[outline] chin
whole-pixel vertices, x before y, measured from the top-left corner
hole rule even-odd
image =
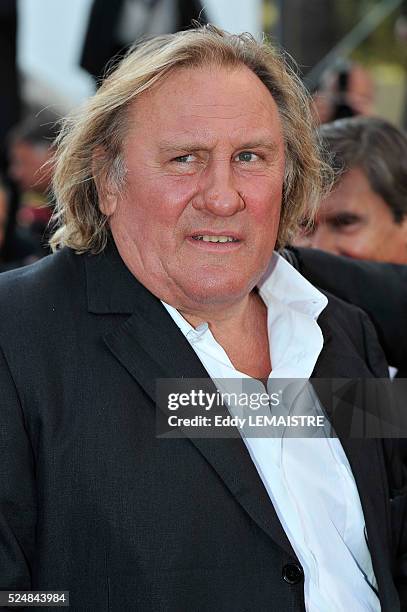
[[[247,279],[238,279],[229,277],[227,278],[218,276],[209,278],[201,277],[199,284],[195,282],[185,288],[185,292],[192,301],[196,303],[210,305],[220,304],[233,302],[237,300],[242,299],[248,295],[256,283],[252,283]]]

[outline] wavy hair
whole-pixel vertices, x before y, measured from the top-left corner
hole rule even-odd
[[[171,71],[181,68],[213,65],[236,68],[243,65],[253,71],[269,90],[277,105],[282,122],[285,144],[286,162],[281,215],[277,246],[282,246],[288,242],[297,229],[299,221],[306,216],[310,218],[330,182],[330,168],[322,159],[312,121],[308,95],[295,71],[285,56],[266,41],[258,42],[249,34],[233,35],[211,25],[206,25],[173,34],[164,35],[142,42],[131,49],[105,79],[96,94],[89,99],[82,108],[64,121],[56,143],[53,189],[56,202],[54,218],[55,231],[50,241],[53,250],[66,245],[80,253],[87,252],[97,253],[103,250],[109,237],[108,219],[99,208],[98,187],[102,182],[97,178],[103,176],[120,188],[126,183],[126,172],[121,147],[127,128],[127,110],[140,94],[149,89]]]

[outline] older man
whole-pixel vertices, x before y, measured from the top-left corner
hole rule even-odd
[[[210,439],[184,435],[168,438],[156,436],[156,379],[247,379],[266,391],[280,378],[384,376],[387,369],[368,319],[359,311],[321,294],[273,251],[276,243],[283,245],[311,200],[320,197],[323,168],[315,148],[307,102],[300,85],[271,47],[209,27],[154,39],[132,51],[61,135],[54,185],[60,226],[52,240],[58,252],[28,269],[3,276],[1,283],[1,513],[0,586],[4,589],[69,590],[72,610],[213,611],[288,610],[399,610],[400,604],[394,580],[398,561],[405,549],[403,477],[394,442],[330,438],[282,440],[274,437]]]

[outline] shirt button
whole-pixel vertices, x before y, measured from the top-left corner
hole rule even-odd
[[[302,580],[304,575],[302,568],[297,564],[291,563],[284,566],[282,572],[282,576],[285,582],[291,585],[297,584]]]

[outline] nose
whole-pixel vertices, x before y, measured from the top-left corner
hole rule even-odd
[[[197,193],[192,202],[193,207],[197,210],[205,211],[214,215],[224,217],[229,217],[241,211],[245,208],[244,196],[237,188],[233,174],[233,169],[229,160],[212,160],[200,177]]]

